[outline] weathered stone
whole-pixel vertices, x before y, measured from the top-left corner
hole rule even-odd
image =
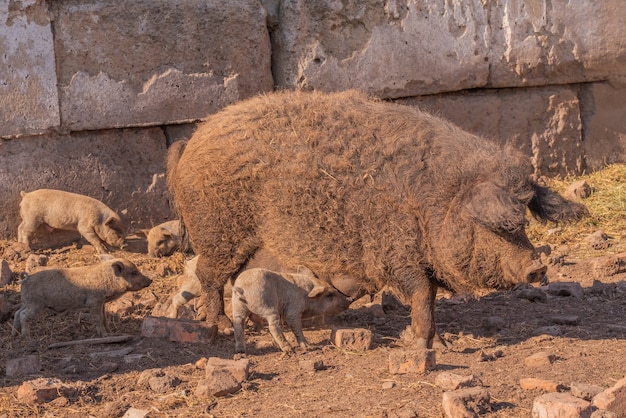
[[[532,302],[540,302],[544,303],[547,302],[547,296],[544,291],[538,288],[528,287],[529,288],[524,288],[516,292],[517,297],[528,300]]]
[[[584,180],[579,180],[569,185],[565,192],[564,191],[564,196],[573,199],[585,199],[591,195],[591,188],[588,183]]]
[[[165,140],[162,130],[157,128],[84,132],[63,136],[55,135],[35,137],[24,140],[14,140],[1,143],[2,154],[11,157],[3,159],[0,169],[0,183],[4,185],[0,190],[0,238],[16,237],[18,225],[21,221],[19,214],[20,191],[30,191],[41,188],[59,189],[82,194],[98,199],[117,212],[125,222],[127,232],[137,227],[154,224],[173,217],[168,201],[165,180]],[[35,237],[38,243],[60,243],[57,237],[63,235],[56,231],[50,234],[43,226]],[[76,232],[69,237],[81,239]]]
[[[490,25],[492,32],[489,55],[489,61],[491,65],[490,84],[494,87],[503,87],[537,85],[554,84],[563,84],[607,79],[626,72],[626,46],[623,41],[626,37],[626,10],[620,0],[609,0],[601,2],[521,2],[507,1],[490,3]]]
[[[244,358],[237,360],[230,360],[213,357],[207,358],[205,377],[209,379],[219,373],[227,373],[233,376],[237,381],[242,382],[247,380],[249,375],[250,361]]]
[[[445,391],[450,391],[455,390],[466,387],[482,386],[482,382],[477,376],[473,375],[462,376],[448,371],[440,372],[435,378],[435,382],[434,383]]]
[[[558,296],[569,296],[573,297],[577,299],[583,299],[584,293],[582,287],[579,283],[575,282],[555,282],[549,284],[547,289],[550,294]]]
[[[17,399],[21,402],[31,404],[42,404],[53,400],[60,396],[64,396],[71,397],[76,395],[77,390],[63,384],[59,379],[53,378],[39,378],[37,379],[25,382],[18,388],[16,393]]]
[[[581,111],[577,91],[570,86],[530,89],[506,89],[493,92],[487,90],[473,93],[451,94],[436,96],[426,96],[400,100],[403,104],[414,105],[448,119],[468,131],[487,138],[493,138],[502,143],[510,144],[530,157],[536,174],[549,176],[575,174],[580,174],[585,170],[582,134]]]
[[[325,366],[323,360],[305,359],[301,360],[299,360],[299,365],[300,369],[307,371],[312,372],[320,371],[325,369]]]
[[[213,333],[212,327],[204,322],[189,320],[174,319],[170,318],[146,316],[143,321],[141,331],[143,337],[162,338],[172,341],[190,343],[209,343],[212,341]]]
[[[148,416],[150,411],[131,407],[125,412],[122,418],[144,418]]]
[[[533,403],[532,414],[532,418],[589,418],[593,409],[590,403],[582,399],[577,398],[567,393],[560,393],[556,392],[542,395],[536,398]]]
[[[592,404],[598,408],[617,414],[617,418],[622,418],[626,417],[626,377],[617,382],[614,386],[601,392],[593,397]]]
[[[431,349],[413,350],[406,350],[396,349],[389,352],[389,370],[391,374],[422,373],[432,370],[436,367],[436,358],[435,351]]]
[[[180,383],[180,379],[173,375],[165,374],[161,376],[153,376],[148,379],[148,384],[151,390],[157,393],[166,393],[171,389],[175,387]]]
[[[242,383],[236,379],[233,375],[225,371],[219,371],[214,373],[210,379],[204,379],[199,381],[194,394],[199,397],[217,397],[224,396],[235,393],[241,389]]]
[[[281,2],[275,31],[272,38],[276,84],[281,87],[335,91],[357,88],[381,97],[392,98],[459,90],[486,85],[489,73],[487,27],[487,10],[479,0],[423,3],[419,5],[391,1],[385,6],[378,2],[358,2],[336,3],[330,0],[312,2],[304,1]]]
[[[546,318],[546,319],[555,324],[564,325],[578,325],[579,321],[579,317],[576,315],[551,315],[547,317]]]
[[[117,4],[106,1],[92,1],[87,4],[78,0],[51,1],[51,7],[55,13],[54,26],[61,108],[64,128],[75,130],[152,125],[193,121],[215,112],[226,105],[258,93],[272,90],[271,51],[265,11],[259,2],[253,0],[185,2],[165,2],[156,7],[154,3],[138,0],[125,1],[122,14]],[[128,24],[128,16],[142,16],[140,24]]]
[[[588,170],[593,171],[604,169],[607,165],[626,161],[626,100],[626,79],[623,78],[620,84],[617,80],[607,83],[588,83],[583,86],[581,94],[581,106],[586,110],[583,116],[585,131],[584,149]]]
[[[39,373],[41,369],[41,365],[40,360],[38,355],[34,354],[7,360],[6,367],[6,375],[10,377]]]
[[[618,416],[616,413],[602,410],[595,410],[590,416],[590,418],[618,418]]]
[[[595,385],[591,385],[579,382],[575,382],[570,385],[570,390],[573,395],[579,398],[589,401],[595,396],[604,390],[602,387]]]
[[[443,397],[442,404],[446,418],[473,418],[491,411],[490,396],[486,389],[479,387],[472,387],[443,393]]]
[[[11,283],[12,279],[12,272],[8,263],[6,260],[2,259],[1,261],[0,259],[0,286],[5,286]]]
[[[564,386],[556,382],[546,380],[537,378],[522,378],[519,383],[521,388],[525,390],[540,390],[546,392],[559,392],[563,390]]]
[[[0,138],[42,133],[59,126],[60,120],[53,38],[46,2],[31,0],[25,0],[20,2],[0,2],[0,77],[0,113],[2,120],[0,127]]]
[[[370,350],[372,344],[373,336],[370,330],[359,328],[354,329],[338,328],[333,328],[330,340],[338,347],[349,350],[360,351]]]
[[[528,367],[543,367],[551,365],[556,359],[556,355],[546,352],[539,352],[525,358],[523,363]]]
[[[609,241],[609,237],[602,230],[598,230],[586,237],[585,240],[590,244],[593,249],[599,250],[608,248],[611,245]]]
[[[551,336],[558,336],[562,335],[562,331],[560,327],[555,325],[550,325],[552,326],[546,326],[540,327],[536,329],[533,331],[533,335],[538,336],[546,335]]]
[[[626,253],[622,253],[604,257],[594,258],[591,263],[595,276],[600,277],[610,276],[626,272]],[[603,285],[600,281],[597,286],[595,280],[594,282],[595,290],[601,290],[596,293],[602,293],[603,288],[602,287]]]
[[[47,265],[48,259],[47,255],[39,254],[30,254],[26,260],[25,271],[29,274],[31,274],[38,270],[39,268]]]

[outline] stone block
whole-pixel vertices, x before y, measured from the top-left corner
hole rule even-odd
[[[2,120],[0,127],[0,138],[21,136],[42,133],[59,126],[60,119],[53,37],[46,1],[26,0],[19,2],[0,1],[0,76],[0,113]]]
[[[50,5],[55,17],[53,23],[63,128],[74,130],[153,125],[189,122],[203,118],[234,102],[273,89],[270,40],[266,25],[266,13],[260,2],[253,0],[183,2],[179,1],[155,3],[141,0],[127,0],[121,9],[117,3],[107,1],[57,0]],[[141,16],[140,23],[133,16]]]
[[[479,387],[472,387],[443,393],[442,405],[446,418],[473,418],[477,416],[481,416],[491,411],[490,396],[486,389]]]
[[[162,130],[158,128],[124,129],[74,133],[69,135],[50,135],[8,141],[1,143],[3,159],[0,168],[0,184],[4,184],[0,191],[0,238],[15,238],[21,220],[19,215],[20,191],[30,191],[42,188],[60,189],[89,196],[100,200],[120,215],[125,223],[127,232],[143,227],[157,224],[174,217],[169,205],[165,177],[166,141]],[[80,239],[79,235],[73,234],[68,237],[56,231],[50,234],[45,228],[40,228],[36,237],[36,246],[62,243],[72,239]]]
[[[40,360],[38,355],[34,354],[7,360],[6,367],[6,375],[10,377],[39,373],[41,369],[41,365]]]
[[[570,390],[573,395],[579,398],[589,401],[595,396],[604,390],[601,386],[593,385],[577,382],[573,382],[570,386]]]
[[[595,396],[594,396],[592,401],[593,405],[600,409],[615,413],[618,418],[622,418],[626,417],[626,377],[617,382],[614,386],[601,392]]]
[[[441,388],[445,391],[451,391],[467,387],[482,386],[482,382],[477,376],[473,375],[462,376],[451,372],[445,371],[438,374],[435,379],[435,384]]]
[[[491,36],[489,59],[491,65],[490,87],[502,87],[576,83],[607,79],[626,73],[626,45],[623,41],[626,37],[626,11],[621,0],[608,0],[600,2],[520,2],[505,0],[489,4]]]
[[[406,350],[396,349],[389,352],[389,370],[391,374],[422,373],[436,368],[436,359],[435,350],[430,349],[414,350]]]
[[[525,358],[523,363],[528,367],[543,367],[551,365],[556,359],[556,355],[546,352],[539,352]]]
[[[210,378],[217,373],[225,372],[232,375],[237,381],[242,382],[247,380],[249,376],[250,360],[244,358],[237,360],[231,360],[214,357],[209,357],[207,361],[205,369],[206,370],[205,377]]]
[[[564,386],[556,382],[551,381],[537,378],[522,378],[519,383],[521,388],[525,390],[539,390],[550,393],[553,392],[559,392],[563,390]]]
[[[170,341],[188,343],[211,343],[213,335],[213,328],[204,322],[189,320],[185,320],[160,317],[146,316],[142,323],[141,335],[145,337],[166,339]]]
[[[584,297],[584,293],[582,287],[579,283],[575,282],[554,282],[549,284],[547,289],[548,293],[553,295],[567,297],[573,297],[577,299],[581,299]]]
[[[40,378],[24,382],[17,390],[16,396],[19,401],[28,404],[42,404],[52,401],[60,396],[71,397],[76,395],[77,390],[65,385],[58,378]]]
[[[593,408],[590,403],[582,399],[573,396],[567,393],[548,393],[535,398],[533,402],[532,413],[532,418],[589,418],[593,410]]]
[[[331,342],[339,348],[356,351],[362,351],[369,350],[372,345],[373,336],[370,330],[359,328],[354,329],[340,328],[334,328],[331,333]]]
[[[272,36],[276,85],[285,88],[301,88],[325,91],[339,91],[351,88],[356,88],[383,98],[406,97],[479,87],[487,84],[489,72],[488,51],[488,12],[480,0],[414,3],[390,2],[384,7],[376,2],[357,2],[337,3],[330,0],[312,2],[300,1],[280,2],[280,12],[275,15],[276,29]]]

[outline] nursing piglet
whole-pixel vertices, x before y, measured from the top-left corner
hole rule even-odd
[[[333,314],[341,312],[349,307],[351,300],[327,284],[307,274],[280,274],[266,269],[254,268],[242,272],[233,283],[232,292],[232,312],[235,337],[235,352],[240,353],[245,352],[244,321],[250,313],[256,314],[267,320],[271,334],[282,351],[287,352],[293,351],[283,333],[280,326],[281,316],[285,319],[293,332],[300,347],[307,348],[308,344],[302,331],[302,318],[325,314]]]

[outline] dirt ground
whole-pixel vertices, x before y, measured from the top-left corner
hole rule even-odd
[[[355,302],[351,308],[323,325],[306,328],[304,333],[313,347],[309,352],[284,357],[273,343],[267,329],[246,331],[249,358],[252,364],[250,378],[236,394],[218,398],[196,396],[194,392],[205,371],[194,364],[203,357],[234,358],[234,340],[232,335],[220,335],[214,344],[188,344],[140,337],[142,318],[163,309],[176,285],[176,275],[182,271],[183,254],[178,253],[164,259],[149,259],[145,253],[145,242],[136,237],[127,250],[113,252],[135,262],[141,271],[155,281],[151,286],[107,308],[113,334],[134,336],[129,342],[106,345],[81,345],[49,349],[52,343],[95,337],[95,327],[89,317],[75,312],[45,313],[31,325],[32,341],[11,336],[12,314],[19,302],[19,285],[15,282],[1,289],[8,307],[0,321],[0,376],[0,417],[120,417],[131,407],[149,411],[149,417],[443,417],[442,390],[434,384],[436,376],[443,371],[479,377],[490,394],[492,411],[484,417],[530,417],[534,398],[542,394],[541,390],[523,390],[519,383],[521,378],[532,377],[559,382],[566,388],[575,381],[609,388],[626,374],[626,273],[603,276],[593,263],[601,256],[624,251],[623,238],[617,237],[609,249],[580,258],[576,255],[585,242],[553,249],[548,275],[551,282],[579,282],[585,292],[582,298],[547,294],[545,302],[522,297],[522,290],[489,293],[481,297],[463,297],[439,294],[436,308],[437,328],[449,346],[436,349],[436,370],[420,374],[389,374],[389,351],[411,345],[400,336],[410,322],[408,309],[390,298],[384,298],[383,310],[364,299]],[[17,388],[24,382],[38,377],[55,378],[77,390],[75,394],[42,405],[22,404],[16,397]],[[375,336],[373,349],[365,352],[351,352],[334,346],[329,340],[332,326],[369,328]],[[48,265],[73,266],[97,263],[92,246],[70,246],[37,252],[49,256]],[[33,376],[7,377],[5,371],[6,360],[36,353],[41,360],[41,371]],[[157,368],[180,381],[160,394],[137,381],[142,371]],[[18,261],[10,249],[14,242],[0,240],[0,253],[10,264],[15,276],[25,269],[25,261]],[[531,368],[524,365],[524,358],[541,351],[553,353],[557,360],[549,366]],[[559,319],[564,315],[577,317],[573,324],[563,325]],[[123,356],[105,356],[102,351],[124,349]],[[305,367],[303,360],[323,361],[322,367]],[[183,315],[193,316],[193,307],[188,305]],[[286,336],[293,342],[293,334],[287,331]],[[501,355],[488,357],[500,349]]]

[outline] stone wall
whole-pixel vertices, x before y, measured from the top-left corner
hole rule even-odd
[[[314,0],[127,0],[116,2],[101,0],[0,0],[0,238],[14,237],[19,220],[19,191],[48,187],[77,192],[101,199],[125,218],[130,230],[154,225],[172,217],[166,192],[164,156],[171,141],[188,138],[199,120],[233,102],[277,88],[333,91],[356,88],[376,96],[420,107],[447,118],[473,132],[515,146],[528,154],[538,175],[561,176],[600,169],[607,163],[626,162],[626,10],[623,0],[525,0]]]

